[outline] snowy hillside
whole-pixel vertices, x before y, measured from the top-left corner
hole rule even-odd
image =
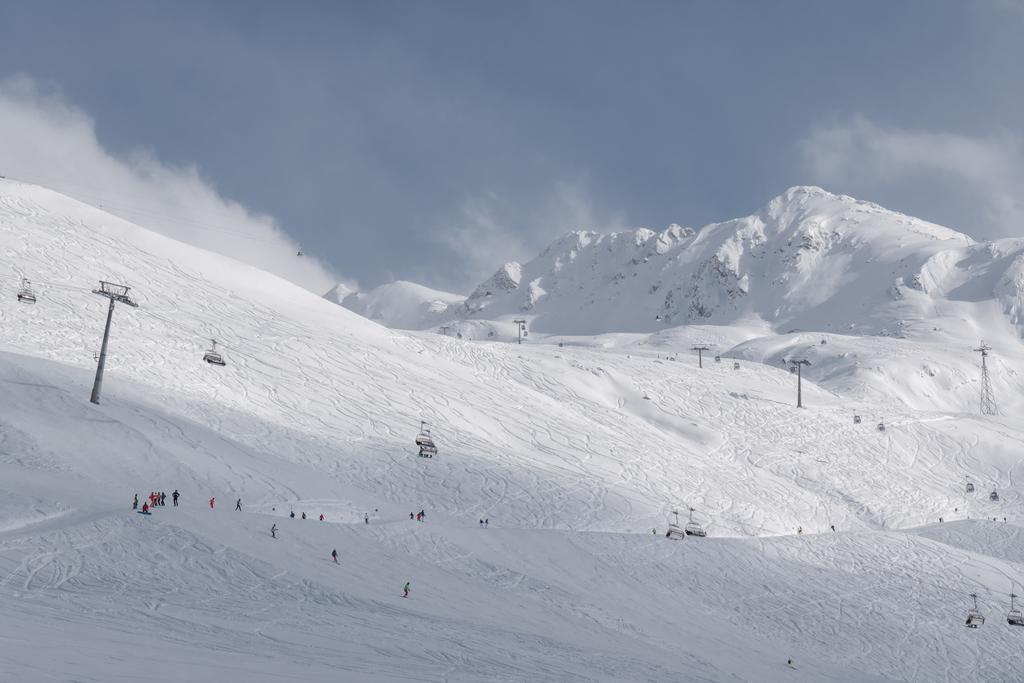
[[[1016,680],[1022,632],[1004,622],[1010,591],[1023,592],[1021,425],[1012,409],[1022,355],[1001,338],[996,393],[1009,408],[990,418],[935,402],[917,405],[893,388],[908,381],[886,373],[862,388],[843,369],[842,345],[866,344],[860,354],[924,352],[952,358],[971,329],[922,338],[768,336],[760,326],[710,326],[515,345],[394,331],[261,271],[165,238],[43,189],[0,180],[0,505],[0,680],[164,680],[620,680],[727,681]],[[102,403],[87,402],[107,301],[90,292],[101,278],[129,284],[140,307],[116,307]],[[923,290],[967,297],[986,271],[1001,288],[1016,256],[996,266],[933,268]],[[794,378],[775,361],[780,353],[817,344],[814,369],[836,366],[835,385],[804,379],[805,410],[793,408]],[[663,537],[673,509],[691,508],[710,536],[674,542]],[[144,517],[130,511],[131,495],[156,490],[182,492],[182,505]],[[913,250],[977,248],[953,234],[925,225]],[[698,367],[688,347],[712,335],[736,357]],[[418,458],[412,442],[422,419],[430,424],[440,452],[434,459]],[[981,630],[963,628],[971,591],[990,620]],[[37,303],[19,303],[14,294],[24,276],[33,281]],[[220,368],[200,360],[212,337],[228,363]],[[942,382],[972,381],[969,357]],[[489,299],[512,301],[530,272],[524,265],[517,287]],[[850,398],[860,391],[863,421],[853,423]],[[1014,333],[1007,312],[993,305],[988,312]],[[387,305],[380,315],[420,315]]]

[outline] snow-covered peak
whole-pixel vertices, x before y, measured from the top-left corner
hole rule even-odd
[[[341,284],[324,296],[356,313],[389,327],[400,329],[424,329],[439,324],[452,317],[449,307],[460,304],[464,299],[460,295],[433,289],[411,282],[399,280],[379,286],[366,292],[355,292]],[[334,292],[347,290],[339,300],[334,300]]]
[[[814,186],[796,186],[785,191],[752,215],[706,226],[698,230],[674,224],[659,232],[645,227],[609,233],[578,230],[563,234],[528,263],[509,262],[476,289],[462,306],[450,305],[440,315],[422,319],[425,327],[461,319],[494,320],[526,316],[535,331],[563,334],[588,334],[610,332],[649,332],[680,324],[729,324],[743,320],[758,320],[779,332],[809,329],[864,334],[903,334],[912,323],[928,328],[939,299],[971,292],[972,301],[996,301],[1011,325],[1019,325],[1024,311],[1024,266],[1019,263],[1024,248],[1013,240],[999,245],[979,244],[960,232]]]

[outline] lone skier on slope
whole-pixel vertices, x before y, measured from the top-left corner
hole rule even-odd
[[[211,498],[209,501],[209,505],[211,509],[214,509],[215,499],[216,498],[212,497]]]
[[[137,492],[134,496],[132,507],[133,511],[138,509],[138,495]]]
[[[333,560],[337,565],[338,561],[338,557],[337,550],[333,548],[331,555]]]
[[[272,538],[276,538],[276,531],[277,529],[276,524],[272,524],[271,531]]]
[[[173,504],[173,506],[178,507],[179,492],[175,489],[172,494]]]
[[[236,502],[235,510],[237,511],[241,511],[242,509],[242,503],[240,497]]]
[[[406,582],[403,589],[403,597],[407,598],[409,596],[410,588],[410,582]]]

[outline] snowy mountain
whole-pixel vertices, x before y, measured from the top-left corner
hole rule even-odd
[[[427,329],[444,322],[451,317],[450,306],[461,303],[463,298],[458,295],[428,288],[417,284],[405,281],[395,281],[378,287],[366,292],[348,292],[341,297],[337,287],[324,297],[335,302],[350,310],[386,326],[399,329]]]
[[[906,335],[915,326],[928,331],[948,310],[973,308],[979,316],[991,301],[1000,308],[1007,324],[1020,329],[1024,307],[1024,239],[1011,239],[978,244],[962,233],[814,187],[794,187],[755,214],[695,230],[674,225],[661,232],[643,229],[614,233],[573,232],[559,239],[528,263],[506,263],[459,306],[448,303],[441,315],[403,320],[401,327],[424,329],[455,320],[500,320],[512,317],[527,317],[533,332],[564,335],[588,335],[609,332],[652,332],[677,325],[763,322],[771,332],[826,331],[860,335]]]
[[[771,334],[772,320],[545,339],[513,346],[389,329],[268,273],[166,238],[43,188],[0,181],[0,680],[107,680],[141,671],[148,680],[528,680],[777,681],[1016,680],[1021,633],[1005,623],[1008,595],[1024,577],[1019,409],[1021,353],[1010,311],[983,296],[990,284],[1011,296],[1012,244],[995,253],[933,226],[916,227],[914,252],[962,249],[977,262],[934,263],[908,296],[945,296],[942,330],[894,337],[809,333]],[[968,397],[977,395],[976,357],[961,349],[994,321],[994,387],[1004,415],[981,417]],[[108,301],[92,293],[99,279],[126,283],[139,308],[116,305],[101,403],[88,402]],[[413,321],[425,311],[404,301],[462,303],[401,283],[378,296],[352,299],[383,319]],[[529,289],[533,271],[506,267],[474,298],[488,317]],[[818,354],[802,388],[806,409],[794,408],[794,378],[777,361],[792,350]],[[183,501],[146,517],[131,511],[132,493],[178,489]],[[767,302],[752,294],[718,302],[709,321],[721,323]],[[690,509],[709,536],[669,541],[666,524]],[[699,368],[689,346],[712,340],[732,356]],[[426,420],[440,449],[435,459],[418,458],[412,439]],[[563,288],[538,282],[533,310],[554,313]],[[971,592],[990,621],[979,631],[963,628]],[[639,250],[621,239],[581,250],[587,258]],[[227,362],[222,368],[201,361],[212,337]],[[803,304],[784,313],[793,319],[830,312]],[[17,301],[23,277],[32,281],[36,304]],[[680,228],[664,241],[698,243]],[[879,366],[848,367],[870,356]],[[934,357],[931,376],[919,366]]]

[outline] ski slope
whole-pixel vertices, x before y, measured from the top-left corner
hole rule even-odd
[[[167,239],[44,189],[0,180],[0,439],[0,680],[28,680],[339,680],[1019,681],[1017,658],[1024,633],[1003,622],[1010,590],[1021,592],[1020,422],[1012,417],[982,418],[952,405],[913,405],[882,382],[859,387],[864,422],[854,425],[845,385],[804,380],[805,410],[793,408],[794,380],[770,355],[804,340],[782,339],[770,349],[753,334],[721,332],[740,347],[722,362],[697,367],[685,332],[508,345],[389,330],[267,273]],[[116,308],[101,406],[87,402],[107,301],[90,292],[100,278],[129,284],[140,308]],[[665,540],[670,510],[690,508],[711,533],[707,539]],[[131,495],[181,490],[183,507],[157,509],[150,518],[130,512]],[[432,460],[418,459],[412,441],[421,420],[429,422],[441,452]],[[951,354],[941,340],[887,339],[905,354]],[[976,632],[962,626],[971,591],[991,621]],[[38,304],[19,304],[13,295],[22,276],[35,282]],[[199,360],[213,337],[229,363],[220,369]],[[834,336],[827,347],[871,342]],[[977,494],[964,495],[965,476],[977,483]],[[423,508],[426,522],[408,519]]]

